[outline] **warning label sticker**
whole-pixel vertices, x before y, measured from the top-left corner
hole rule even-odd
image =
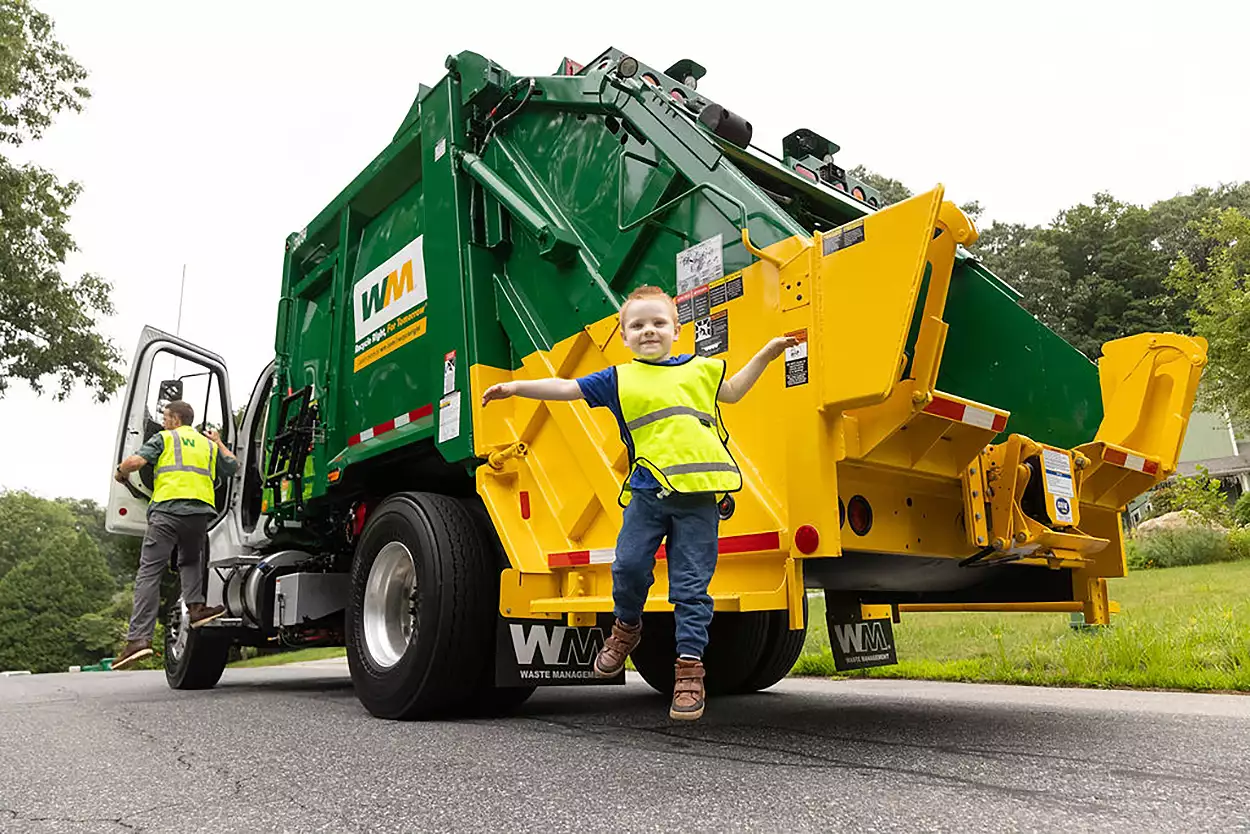
[[[678,295],[675,300],[678,310],[679,323],[684,324],[708,317],[713,309],[744,296],[742,276],[739,272]]]
[[[461,398],[458,390],[440,399],[438,414],[438,442],[442,443],[459,437],[460,431]]]
[[[683,294],[723,277],[723,242],[722,235],[718,234],[678,253],[676,257],[676,282],[678,295]]]
[[[443,395],[451,393],[455,388],[455,377],[456,353],[454,350],[445,354],[443,370]]]
[[[827,256],[835,252],[863,242],[866,240],[863,220],[860,220],[837,228],[824,235],[822,239],[823,255]]]
[[[1071,510],[1071,504],[1068,498],[1062,497],[1057,497],[1054,502],[1055,512],[1053,521],[1073,523],[1073,516]]]
[[[1071,464],[1071,460],[1068,454],[1057,450],[1043,449],[1043,462],[1046,491],[1053,496],[1071,499],[1075,497]]]
[[[785,334],[798,340],[799,344],[785,349],[785,384],[786,388],[807,384],[808,380],[808,351],[807,330],[803,329]]]
[[[703,356],[709,356],[728,351],[729,347],[729,326],[728,311],[721,310],[706,318],[695,320],[695,344],[696,354]]]

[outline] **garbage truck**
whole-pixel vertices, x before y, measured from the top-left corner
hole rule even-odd
[[[182,601],[169,606],[163,657],[169,686],[185,690],[216,685],[231,647],[344,646],[356,696],[372,715],[392,719],[510,710],[541,686],[621,684],[595,678],[590,667],[613,617],[611,566],[630,458],[611,413],[577,403],[513,399],[481,407],[482,391],[503,380],[579,376],[631,359],[617,329],[620,304],[636,286],[657,285],[675,297],[681,328],[674,351],[724,359],[732,373],[772,336],[791,334],[797,342],[722,419],[744,484],[723,499],[705,682],[711,695],[754,692],[774,685],[792,669],[806,639],[809,594],[822,592],[835,663],[848,671],[898,662],[893,623],[916,611],[1035,611],[1079,613],[1090,626],[1109,623],[1108,579],[1126,575],[1121,513],[1127,502],[1174,473],[1207,350],[1202,339],[1160,331],[1109,341],[1093,362],[1029,314],[1017,293],[972,254],[978,230],[939,185],[893,205],[840,164],[838,144],[799,125],[774,150],[755,145],[751,119],[704,94],[705,68],[686,58],[663,70],[611,48],[584,65],[565,58],[551,74],[518,75],[472,51],[449,57],[439,83],[421,87],[392,140],[309,224],[285,240],[273,349],[245,402],[236,406],[221,356],[153,327],[143,329],[129,373],[115,449],[118,462],[158,430],[162,407],[177,398],[195,405],[197,425],[218,427],[241,461],[240,473],[219,483],[206,545],[207,603],[228,609],[220,620],[191,631]],[[661,692],[673,687],[674,626],[661,544],[634,668]],[[111,487],[107,529],[141,536],[153,482],[150,467]]]

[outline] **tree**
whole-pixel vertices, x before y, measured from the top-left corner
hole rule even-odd
[[[1198,231],[1201,239],[1210,244],[1201,265],[1183,253],[1168,276],[1168,283],[1178,295],[1194,301],[1187,314],[1195,332],[1209,341],[1208,364],[1199,394],[1202,405],[1215,410],[1227,409],[1239,422],[1250,418],[1250,215],[1236,208],[1230,208],[1199,224]]]
[[[110,283],[90,273],[69,281],[59,274],[67,255],[77,248],[66,227],[70,210],[82,188],[75,182],[61,183],[53,173],[31,164],[15,165],[0,155],[0,317],[0,398],[12,379],[23,380],[41,394],[47,377],[58,377],[57,399],[64,399],[79,381],[94,390],[96,399],[103,402],[125,382],[118,370],[122,357],[115,345],[97,331],[95,316],[113,314]],[[56,115],[66,110],[80,111],[90,92],[81,84],[87,74],[53,37],[53,21],[23,0],[0,0],[0,144],[18,146],[40,137]]]
[[[91,499],[58,498],[55,503],[69,510],[73,516],[75,528],[82,534],[91,538],[108,565],[111,575],[117,580],[124,583],[133,579],[138,566],[142,540],[139,536],[112,534],[105,529],[105,509]]]
[[[103,559],[88,538],[86,548],[74,548],[59,538],[43,547],[37,556],[25,560],[9,571],[0,582],[0,669],[29,669],[34,672],[64,671],[68,666],[95,661],[100,655],[81,646],[76,628],[77,622],[82,615],[105,608],[115,587]]]
[[[62,546],[70,550],[91,544],[89,537],[81,535],[75,526],[75,518],[66,508],[22,491],[0,491],[0,579],[22,562],[36,555],[49,546]]]

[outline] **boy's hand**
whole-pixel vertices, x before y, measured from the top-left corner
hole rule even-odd
[[[765,349],[767,355],[770,361],[774,360],[783,354],[787,348],[796,347],[799,343],[798,339],[792,336],[785,336],[772,339],[767,345]]]
[[[515,383],[509,382],[493,385],[484,392],[482,399],[482,405],[484,406],[491,401],[506,399],[515,395]]]

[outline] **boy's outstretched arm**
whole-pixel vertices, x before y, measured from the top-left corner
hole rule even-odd
[[[532,399],[570,401],[584,398],[577,380],[555,378],[535,380],[521,380],[493,385],[484,392],[482,400],[483,407],[491,401],[504,399],[514,396],[526,397]]]
[[[735,403],[742,399],[753,386],[769,363],[783,354],[786,348],[793,347],[799,343],[794,337],[786,336],[772,339],[740,370],[722,384],[718,396],[719,401],[727,403]]]

